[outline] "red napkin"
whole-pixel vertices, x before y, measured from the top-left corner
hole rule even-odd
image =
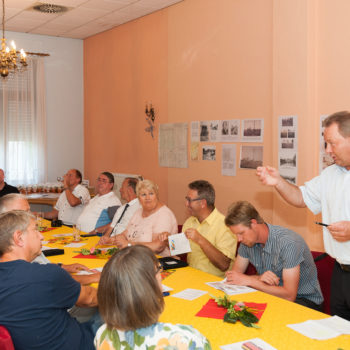
[[[208,300],[208,301],[196,315],[196,316],[203,317],[219,319],[223,319],[227,311],[227,309],[223,307],[216,304],[215,300],[211,299]],[[245,305],[254,309],[258,310],[258,312],[253,314],[259,319],[260,319],[264,312],[267,306],[267,304],[266,303],[262,304],[253,303],[249,302],[248,303],[244,302]]]

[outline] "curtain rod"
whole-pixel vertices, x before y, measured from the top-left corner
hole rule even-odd
[[[38,53],[30,52],[26,52],[27,55],[31,55],[42,56],[50,56],[50,54],[44,53]]]

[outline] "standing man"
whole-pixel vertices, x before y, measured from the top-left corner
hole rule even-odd
[[[10,332],[15,348],[19,350],[44,349],[72,349],[83,350],[94,349],[93,341],[94,331],[91,323],[81,324],[68,314],[67,309],[75,305],[85,307],[97,306],[97,290],[89,286],[83,286],[73,280],[69,274],[55,264],[42,265],[29,263],[41,253],[41,242],[43,237],[36,229],[36,221],[33,215],[24,211],[11,211],[0,215],[0,273],[2,277],[0,283],[0,324],[5,326]]]
[[[12,193],[19,193],[19,191],[16,187],[9,185],[4,181],[5,177],[3,169],[0,169],[0,197]]]
[[[336,260],[333,271],[331,285],[331,313],[350,320],[350,200],[350,113],[345,111],[330,115],[324,122],[324,137],[326,144],[326,152],[331,155],[335,163],[323,170],[320,175],[307,182],[302,186],[298,187],[284,180],[275,168],[269,166],[257,168],[257,175],[263,184],[275,187],[282,197],[291,205],[302,208],[307,206],[314,214],[322,213],[322,221],[329,225],[323,228],[323,238],[326,252]]]
[[[104,234],[101,243],[106,238],[119,234],[126,230],[128,224],[130,220],[134,214],[141,206],[137,197],[136,192],[136,186],[138,182],[138,179],[129,177],[125,178],[119,191],[121,195],[122,200],[127,201],[124,205],[118,208],[112,220],[111,224],[96,228],[93,233],[99,232]]]
[[[200,180],[192,182],[188,185],[189,189],[186,198],[185,196],[187,210],[191,216],[186,220],[183,226],[183,231],[189,240],[192,252],[188,253],[188,259],[189,265],[200,270],[222,277],[229,268],[234,259],[236,251],[236,239],[224,222],[225,218],[215,207],[215,191],[212,185],[208,182],[204,180]]]
[[[61,194],[54,208],[51,212],[44,212],[44,219],[55,219],[57,218],[62,221],[65,225],[71,225],[75,224],[79,216],[82,212],[85,206],[89,203],[90,199],[90,195],[88,189],[81,185],[82,180],[82,176],[80,171],[76,169],[71,169],[64,175],[63,180],[64,191]]]
[[[225,220],[226,224],[235,235],[240,243],[238,254],[234,263],[232,270],[226,273],[228,283],[247,286],[257,289],[262,291],[314,309],[322,312],[323,298],[317,276],[317,270],[311,253],[303,238],[294,232],[285,228],[265,223],[257,211],[249,202],[239,201],[230,206]],[[258,275],[250,276],[244,274],[250,261],[257,270]]]
[[[95,229],[98,220],[103,209],[113,206],[120,206],[121,204],[120,200],[116,195],[113,190],[114,184],[114,176],[109,172],[102,172],[97,179],[96,188],[96,196],[84,207],[83,211],[77,220],[77,225],[79,225],[80,229],[85,232],[89,232]]]

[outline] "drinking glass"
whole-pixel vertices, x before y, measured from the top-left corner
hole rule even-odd
[[[80,240],[80,226],[78,225],[73,225],[73,239],[75,242],[79,242]]]

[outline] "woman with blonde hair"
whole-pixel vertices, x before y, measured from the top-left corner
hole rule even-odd
[[[191,326],[179,325],[158,322],[158,319],[164,308],[161,280],[161,270],[160,265],[153,252],[147,247],[139,245],[123,249],[114,254],[103,269],[98,290],[99,311],[105,323],[97,331],[95,339],[95,347],[100,350],[125,349],[153,349],[158,350],[173,349],[210,350],[211,346],[207,339]]]
[[[128,246],[141,244],[147,246],[154,252],[162,256],[169,256],[170,254],[167,244],[167,240],[161,238],[163,233],[172,234],[178,233],[177,221],[172,211],[165,205],[159,201],[159,195],[158,186],[150,180],[143,180],[138,183],[136,189],[136,193],[142,207],[136,211],[129,223],[126,230],[120,234],[113,237],[102,237],[99,244],[115,244],[119,248],[124,248]]]

